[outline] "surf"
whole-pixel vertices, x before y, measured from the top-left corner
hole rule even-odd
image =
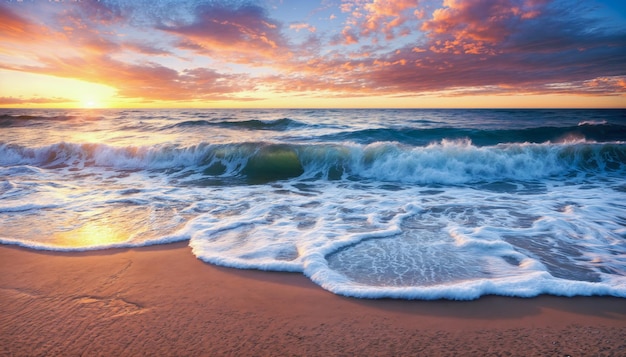
[[[0,164],[5,166],[28,165],[47,169],[96,167],[122,169],[188,171],[196,175],[247,178],[250,183],[262,183],[293,178],[334,180],[343,179],[425,184],[458,184],[518,179],[527,180],[582,174],[598,175],[623,173],[626,168],[626,146],[616,143],[577,142],[530,144],[500,144],[493,146],[477,146],[468,140],[443,140],[438,143],[415,147],[395,142],[377,142],[365,145],[353,143],[331,144],[296,144],[261,142],[221,144],[202,143],[187,147],[173,145],[116,147],[105,144],[60,143],[39,147],[28,147],[0,142]]]

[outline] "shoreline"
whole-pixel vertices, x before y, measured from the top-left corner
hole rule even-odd
[[[186,241],[148,247],[67,253],[35,250],[0,244],[0,355],[17,356],[56,355],[100,355],[104,356],[167,355],[187,356],[208,355],[362,355],[395,356],[416,355],[568,355],[575,356],[596,355],[617,356],[626,354],[626,299],[613,297],[559,297],[542,295],[534,298],[517,298],[487,296],[471,301],[366,300],[338,296],[324,290],[299,273],[271,272],[232,269],[207,264],[194,257]]]

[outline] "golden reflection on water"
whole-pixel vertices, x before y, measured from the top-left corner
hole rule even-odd
[[[67,231],[55,232],[52,237],[54,245],[66,247],[74,247],[97,246],[113,245],[127,241],[130,236],[128,228],[118,224],[113,225],[109,222],[95,221],[89,221],[74,229]]]
[[[124,243],[140,244],[175,232],[185,224],[185,217],[179,215],[175,208],[167,207],[149,207],[137,205],[128,205],[118,204],[96,209],[70,222],[66,222],[62,225],[70,229],[55,229],[48,244],[68,248],[79,248],[112,246]]]
[[[122,205],[113,205],[91,211],[69,221],[64,222],[61,226],[68,228],[63,229],[54,229],[50,244],[57,246],[72,248],[109,246],[131,241],[138,242],[148,240],[169,230],[167,218],[159,219],[162,215],[147,207],[132,205],[128,206]]]
[[[56,209],[35,211],[30,214],[10,214],[0,215],[0,237],[22,242],[39,247],[74,249],[102,248],[129,244],[134,245],[139,245],[152,240],[173,234],[183,227],[189,217],[178,212],[177,208],[166,205],[154,206],[149,206],[118,202],[114,204],[97,205],[74,211]]]

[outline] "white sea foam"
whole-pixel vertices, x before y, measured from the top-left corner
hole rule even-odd
[[[626,212],[624,206],[607,214],[606,209],[618,203],[611,200],[590,201],[588,196],[611,193],[585,190],[583,196],[567,187],[552,187],[550,195],[543,192],[520,195],[520,191],[504,192],[479,191],[461,187],[447,189],[439,194],[423,193],[421,188],[406,188],[396,191],[358,186],[329,185],[308,189],[318,193],[309,197],[295,187],[281,186],[283,198],[276,203],[276,192],[251,190],[237,195],[235,200],[224,200],[194,219],[187,227],[194,254],[207,262],[239,268],[269,270],[300,271],[324,288],[342,295],[372,298],[390,297],[408,299],[473,299],[486,294],[494,294],[526,297],[547,294],[567,296],[605,294],[626,297],[626,244],[623,239],[623,227],[613,221]],[[576,212],[561,208],[563,202],[580,206]]]
[[[54,140],[19,140],[24,125],[6,129],[10,140],[0,145],[0,243],[40,249],[69,251],[141,246],[188,240],[194,255],[207,262],[236,268],[299,272],[333,293],[366,298],[438,299],[472,299],[488,294],[529,297],[541,294],[626,296],[626,152],[620,132],[625,126],[613,125],[614,133],[604,133],[606,123],[583,123],[580,117],[553,136],[546,127],[509,129],[494,117],[493,123],[505,128],[480,132],[481,146],[462,136],[475,134],[475,129],[456,130],[443,124],[427,132],[426,144],[411,144],[420,131],[403,129],[409,119],[392,128],[362,120],[352,127],[337,120],[326,126],[308,125],[307,118],[295,120],[258,120],[254,118],[203,120],[188,112],[183,126],[165,116],[145,125],[128,119],[122,122],[123,131],[101,131],[97,137],[116,139],[100,143],[57,140],[67,132],[51,130]],[[150,128],[141,138],[158,133],[167,139],[155,142],[124,138],[128,131]],[[512,142],[488,145],[493,134],[520,135]],[[302,139],[304,134],[319,129],[334,140]],[[358,138],[369,135],[402,139],[383,141]],[[456,139],[429,138],[439,131]],[[575,140],[551,140],[571,132]],[[55,126],[73,125],[72,120],[55,121]],[[99,127],[93,122],[87,122],[84,131]],[[347,130],[354,141],[340,140]],[[609,139],[595,142],[584,135]],[[524,138],[549,138],[523,143]],[[68,131],[84,130],[74,125]]]

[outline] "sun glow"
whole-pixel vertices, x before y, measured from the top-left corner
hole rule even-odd
[[[128,232],[124,229],[126,227],[119,227],[115,225],[109,225],[108,222],[102,222],[96,221],[94,222],[87,222],[83,225],[73,230],[58,232],[54,234],[54,238],[55,242],[62,246],[71,247],[108,246],[107,245],[119,244],[126,241],[129,236]]]
[[[0,107],[18,108],[22,107],[27,108],[107,108],[116,102],[116,89],[107,85],[72,79],[0,69]]]
[[[89,109],[101,108],[103,107],[99,101],[89,98],[91,99],[84,100],[82,103],[82,108]]]
[[[54,245],[65,247],[85,247],[108,246],[124,243],[131,239],[135,236],[143,233],[149,228],[145,226],[145,222],[148,221],[149,213],[126,207],[107,207],[87,212],[78,217],[73,217],[57,226],[52,238]]]

